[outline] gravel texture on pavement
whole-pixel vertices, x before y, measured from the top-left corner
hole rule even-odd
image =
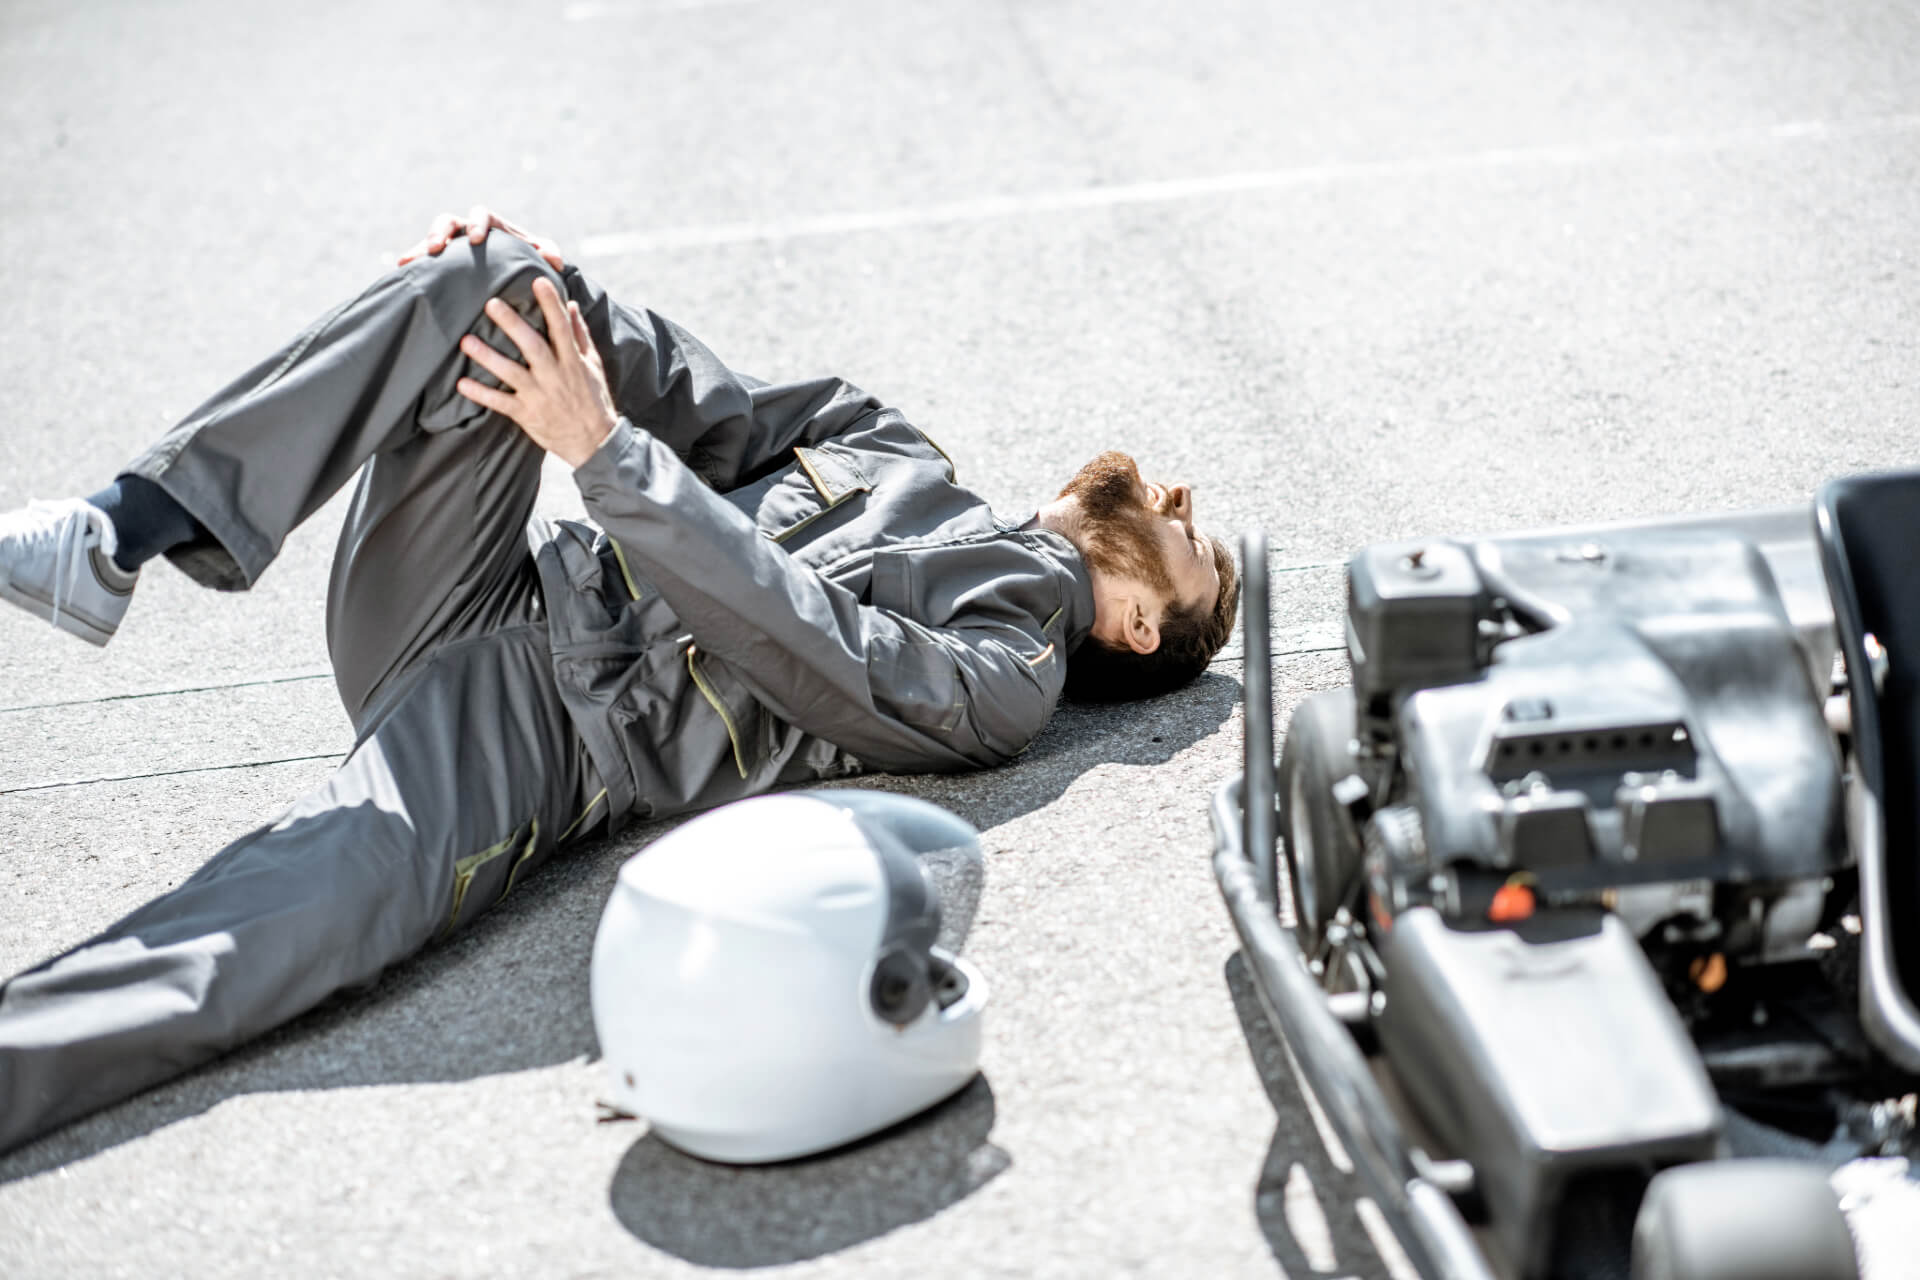
[[[1829,475],[1912,463],[1920,395],[1920,9],[1903,0],[1739,6],[1696,0],[1430,2],[799,0],[258,4],[226,0],[12,0],[0,9],[0,290],[0,507],[98,488],[134,450],[389,262],[438,213],[483,201],[548,234],[615,293],[673,315],[739,368],[774,377],[839,371],[909,412],[998,508],[1032,509],[1094,451],[1128,448],[1149,477],[1191,483],[1203,527],[1266,530],[1274,550],[1276,713],[1343,680],[1341,564],[1362,543],[1396,537],[1804,502]],[[667,828],[649,824],[555,862],[469,931],[254,1045],[0,1160],[0,1276],[675,1276],[714,1268],[839,1277],[1384,1276],[1405,1273],[1316,1126],[1255,1003],[1209,871],[1208,794],[1239,767],[1239,644],[1182,693],[1113,711],[1065,707],[1026,757],[992,774],[872,781],[944,804],[983,830],[988,872],[966,948],[994,984],[983,1076],[949,1105],[847,1153],[749,1171],[691,1161],[631,1124],[596,1122],[600,1070],[586,991],[591,935],[620,864]],[[97,652],[15,614],[0,618],[0,965],[7,973],[90,936],[325,776],[352,736],[333,698],[320,623],[339,503],[320,512],[251,594],[216,596],[157,566],[112,647]],[[1893,1276],[1919,1246],[1903,1170],[1853,1174],[1857,1224]],[[560,469],[542,501],[561,512],[578,504]]]

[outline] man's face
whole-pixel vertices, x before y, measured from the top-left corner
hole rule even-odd
[[[1077,498],[1084,523],[1086,558],[1100,572],[1141,583],[1168,604],[1176,602],[1196,611],[1209,610],[1219,595],[1220,579],[1210,542],[1194,529],[1192,496],[1185,485],[1164,486],[1143,481],[1133,459],[1122,452],[1102,453],[1077,472],[1060,494]]]

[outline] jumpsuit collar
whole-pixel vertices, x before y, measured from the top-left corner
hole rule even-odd
[[[1095,605],[1091,574],[1082,555],[1069,539],[1060,534],[1032,523],[1033,512],[1006,524],[1015,534],[1057,566],[1061,580],[1061,612],[1047,629],[1059,637],[1062,651],[1069,654],[1081,644],[1091,632],[1095,618]]]

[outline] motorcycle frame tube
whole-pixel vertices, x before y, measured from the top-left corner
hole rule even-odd
[[[1858,871],[1863,940],[1861,955],[1859,1016],[1875,1046],[1904,1071],[1920,1073],[1920,1010],[1916,1010],[1896,970],[1890,931],[1895,926],[1888,898],[1884,827],[1879,800],[1870,787],[1857,776],[1849,782],[1847,794],[1850,838],[1854,841]]]
[[[1396,1117],[1347,1029],[1334,1017],[1307,970],[1305,958],[1258,889],[1254,864],[1240,848],[1242,779],[1232,779],[1216,790],[1213,807],[1215,877],[1235,928],[1262,1010],[1292,1051],[1302,1086],[1313,1094],[1334,1133],[1348,1153],[1364,1186],[1420,1274],[1438,1280],[1496,1280],[1451,1198],[1420,1176]]]
[[[1244,776],[1217,787],[1212,804],[1215,875],[1265,1015],[1290,1046],[1303,1086],[1314,1096],[1392,1230],[1420,1274],[1445,1280],[1495,1280],[1451,1198],[1419,1176],[1412,1150],[1351,1035],[1332,1014],[1294,938],[1277,920],[1277,813],[1272,712],[1269,590],[1265,534],[1253,530],[1242,537],[1242,604],[1246,654],[1243,684]]]
[[[1272,778],[1275,765],[1271,686],[1270,584],[1265,534],[1255,529],[1242,536],[1243,695],[1243,777],[1249,779]],[[1253,804],[1251,795],[1242,812],[1244,856],[1252,861],[1256,887],[1264,897],[1270,914],[1278,910],[1276,835],[1278,816],[1276,791],[1270,781]]]

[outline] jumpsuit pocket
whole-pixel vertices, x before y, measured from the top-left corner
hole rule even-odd
[[[829,445],[811,447],[795,446],[795,465],[768,489],[758,505],[756,518],[764,535],[776,543],[783,543],[857,496],[871,492],[873,486],[853,455]]]
[[[505,897],[525,864],[535,855],[539,844],[539,822],[535,820],[518,828],[503,840],[487,848],[455,860],[450,909],[446,922],[437,936],[445,938]]]
[[[877,635],[869,639],[867,662],[870,686],[876,706],[912,726],[940,736],[955,731],[966,711],[963,687],[954,657],[936,639]]]
[[[771,719],[730,673],[723,662],[718,662],[691,643],[686,650],[687,669],[694,686],[724,726],[733,764],[741,780],[746,780],[766,757],[771,741],[763,721]]]

